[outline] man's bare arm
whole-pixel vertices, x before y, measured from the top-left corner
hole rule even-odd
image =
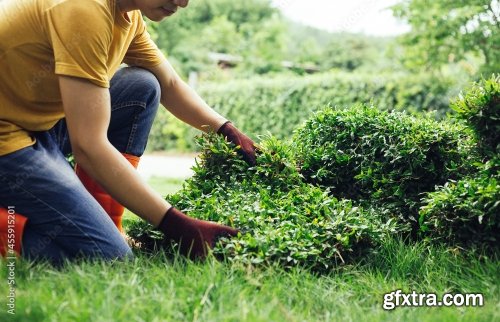
[[[59,80],[61,92],[72,149],[76,162],[106,190],[115,199],[133,212],[153,225],[157,227],[170,205],[170,204],[144,182],[125,158],[112,146],[107,137],[107,131],[109,124],[111,111],[109,90],[95,85],[87,80],[71,77],[61,76]]]
[[[161,103],[175,116],[186,123],[196,128],[207,132],[212,131],[216,131],[228,120],[209,107],[203,99],[179,77],[168,61],[165,61],[157,66],[149,69],[155,75],[160,83],[162,92]]]

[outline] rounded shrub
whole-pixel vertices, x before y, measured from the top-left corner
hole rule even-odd
[[[427,196],[424,200],[425,204],[420,211],[420,223],[423,236],[451,244],[483,244],[490,246],[498,247],[500,232],[500,176],[492,177],[484,175],[473,178],[461,180],[457,182],[449,182],[443,187]]]
[[[423,194],[434,190],[437,185],[442,185],[451,179],[458,179],[473,170],[470,164],[474,159],[474,143],[469,132],[464,126],[425,117],[412,116],[401,112],[382,111],[372,106],[359,105],[346,109],[328,108],[317,113],[295,132],[294,140],[297,154],[296,158],[301,173],[308,182],[330,189],[333,196],[361,201],[390,210],[404,222],[411,221],[417,229],[417,216]]]
[[[500,75],[493,75],[491,78],[475,83],[463,93],[451,102],[451,108],[457,112],[457,117],[464,120],[467,124],[476,133],[481,151],[487,157],[497,157],[500,152]]]
[[[476,168],[475,173],[458,181],[450,181],[436,191],[428,194],[425,199],[419,217],[422,235],[428,238],[454,244],[480,244],[492,247],[498,247],[498,238],[500,231],[500,115],[500,77],[494,75],[490,78],[474,84],[451,103],[452,108],[457,112],[457,117],[463,120],[474,131],[481,161],[473,164]]]
[[[236,238],[220,240],[213,250],[214,254],[232,261],[256,264],[276,262],[286,267],[300,265],[322,272],[340,263],[354,261],[361,254],[379,244],[390,234],[412,235],[446,243],[498,245],[500,205],[500,164],[495,136],[497,125],[497,77],[473,88],[473,94],[467,93],[455,102],[459,116],[468,122],[437,121],[431,117],[410,115],[400,112],[381,111],[372,106],[358,105],[345,109],[327,108],[316,113],[295,132],[292,142],[283,142],[270,136],[262,141],[256,167],[249,167],[239,156],[236,147],[214,134],[201,137],[199,143],[202,151],[200,163],[194,167],[195,175],[186,181],[181,191],[166,198],[176,207],[197,218],[214,221],[239,228],[242,232]],[[144,222],[134,222],[127,232],[146,249],[171,249],[160,233]]]
[[[393,224],[382,222],[376,213],[365,210],[348,200],[339,200],[330,196],[328,191],[304,182],[293,162],[293,152],[289,146],[273,138],[263,140],[257,160],[257,166],[250,168],[237,154],[234,147],[218,137],[210,136],[201,138],[202,152],[200,164],[194,167],[194,176],[186,181],[181,191],[166,198],[174,205],[191,216],[201,219],[214,221],[239,228],[242,233],[237,237],[219,242],[213,250],[216,256],[222,256],[228,260],[254,264],[265,263],[280,263],[283,267],[300,266],[308,267],[316,271],[325,271],[338,264],[350,261],[361,252],[378,243],[394,229]],[[146,248],[160,247],[169,249],[170,244],[162,240],[160,235],[144,222],[136,222],[127,233]]]

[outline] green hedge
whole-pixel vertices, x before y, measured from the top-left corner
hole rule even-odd
[[[435,190],[436,185],[442,185],[451,179],[458,179],[473,171],[472,162],[477,161],[471,132],[463,126],[444,121],[437,121],[423,116],[415,117],[402,112],[386,112],[370,106],[361,105],[346,109],[337,109],[329,108],[317,113],[298,130],[294,137],[296,148],[296,159],[303,175],[308,182],[330,189],[332,195],[341,198],[348,198],[386,209],[400,218],[402,222],[413,222],[414,233],[417,231],[418,212],[423,194]]]
[[[492,111],[498,111],[498,93],[490,95],[498,83],[498,77],[477,84],[459,99],[474,97],[464,100],[458,117],[467,120],[466,125],[445,120],[437,121],[425,116],[412,116],[405,113],[381,111],[372,106],[358,105],[344,109],[326,108],[316,113],[296,131],[293,140],[283,142],[273,137],[262,139],[256,166],[250,168],[238,155],[235,147],[214,134],[200,138],[202,162],[194,168],[195,174],[177,194],[166,197],[172,204],[194,217],[219,222],[240,228],[243,232],[235,238],[221,240],[214,249],[214,254],[232,261],[255,264],[277,262],[286,267],[301,265],[323,272],[340,263],[352,262],[381,243],[389,235],[398,234],[451,244],[470,245],[485,245],[498,250],[500,199],[500,159],[495,150],[497,141],[491,139],[499,120]],[[151,226],[142,221],[134,223],[128,233],[146,249],[172,247]]]
[[[438,80],[428,75],[374,75],[339,73],[297,77],[281,77],[272,79],[260,78],[221,84],[206,84],[197,89],[201,96],[216,110],[230,119],[246,133],[256,140],[259,135],[270,133],[280,139],[288,139],[295,128],[309,118],[310,114],[328,105],[342,107],[350,106],[356,103],[372,103],[378,106],[401,110],[420,111],[438,110],[441,116],[448,110],[449,101],[448,92],[452,82],[445,79]],[[166,111],[160,111],[154,125],[149,144],[149,150],[195,150],[194,136],[199,133],[177,120]]]
[[[457,98],[452,101],[451,108],[457,112],[457,117],[465,121],[469,127],[471,127],[477,135],[480,148],[483,154],[487,157],[497,157],[500,152],[500,75],[493,75],[491,78],[475,83]]]
[[[324,272],[337,264],[356,261],[358,256],[377,246],[390,234],[409,235],[408,222],[409,204],[413,204],[411,211],[415,210],[422,194],[451,178],[457,178],[468,171],[467,163],[474,154],[470,134],[463,126],[410,116],[403,113],[379,111],[373,107],[355,106],[349,109],[337,110],[329,108],[317,113],[296,133],[295,142],[284,142],[272,137],[262,140],[256,166],[251,168],[239,157],[234,147],[216,135],[200,138],[202,150],[201,161],[194,169],[196,175],[186,181],[181,191],[166,198],[175,206],[194,217],[219,222],[242,229],[242,234],[236,238],[221,241],[214,249],[214,254],[233,261],[255,264],[277,262],[286,267],[300,265]],[[161,235],[144,222],[136,222],[127,233],[147,249],[161,248],[169,250],[171,245],[162,239]],[[316,162],[328,178],[350,178],[362,188],[353,189],[360,194],[346,193],[330,181],[318,183],[310,166]],[[347,160],[352,163],[349,169],[340,161]],[[313,157],[306,161],[308,155]]]
[[[460,244],[475,244],[498,245],[498,236],[500,232],[500,149],[500,77],[493,75],[492,77],[474,84],[452,102],[452,106],[457,112],[457,118],[463,120],[475,133],[481,161],[474,164],[476,168],[475,173],[456,182],[449,182],[435,192],[427,195],[420,213],[420,222],[422,235],[429,238]]]
[[[487,244],[498,247],[500,235],[500,178],[498,174],[494,177],[483,175],[468,179],[464,179],[457,182],[449,182],[443,187],[427,196],[424,200],[425,204],[420,211],[420,223],[423,236],[428,236],[435,240],[439,240],[454,244]]]
[[[284,267],[288,267],[300,265],[321,272],[345,262],[352,262],[353,258],[368,248],[380,243],[386,235],[394,231],[394,225],[380,220],[376,212],[365,210],[349,200],[339,200],[330,196],[327,191],[304,182],[293,161],[293,152],[290,146],[271,137],[261,142],[261,151],[257,158],[257,166],[249,169],[247,164],[237,154],[234,147],[224,142],[222,138],[213,136],[201,139],[202,149],[201,164],[194,167],[194,177],[186,181],[181,191],[166,198],[174,205],[194,217],[223,223],[242,229],[242,234],[230,240],[224,240],[217,244],[213,254],[235,261],[254,264],[279,263]],[[135,222],[128,231],[129,235],[139,242],[144,249],[153,249],[159,246],[168,251],[171,245],[161,239],[161,235],[144,222]]]

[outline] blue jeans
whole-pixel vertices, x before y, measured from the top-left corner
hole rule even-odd
[[[14,207],[16,212],[28,218],[22,241],[22,256],[31,260],[44,259],[57,265],[63,263],[65,259],[90,258],[100,258],[109,260],[133,257],[132,251],[110,218],[104,210],[85,188],[65,158],[72,151],[65,122],[61,119],[51,131],[33,133],[37,140],[34,145],[0,157],[0,208]],[[118,71],[111,81],[110,87],[111,103],[111,119],[108,134],[109,141],[121,152],[141,157],[144,152],[149,134],[160,101],[160,86],[154,75],[142,68],[128,67]]]

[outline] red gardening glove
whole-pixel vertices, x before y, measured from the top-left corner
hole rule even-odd
[[[238,235],[238,230],[227,226],[217,224],[212,222],[195,219],[190,217],[173,207],[171,207],[166,213],[158,227],[159,230],[163,232],[166,238],[180,244],[180,253],[192,259],[205,259],[209,249],[213,248],[216,242],[219,237],[230,237]]]
[[[221,126],[217,133],[223,135],[229,141],[240,147],[238,151],[245,161],[251,166],[255,166],[256,162],[256,148],[254,142],[247,136],[240,131],[229,121]]]

